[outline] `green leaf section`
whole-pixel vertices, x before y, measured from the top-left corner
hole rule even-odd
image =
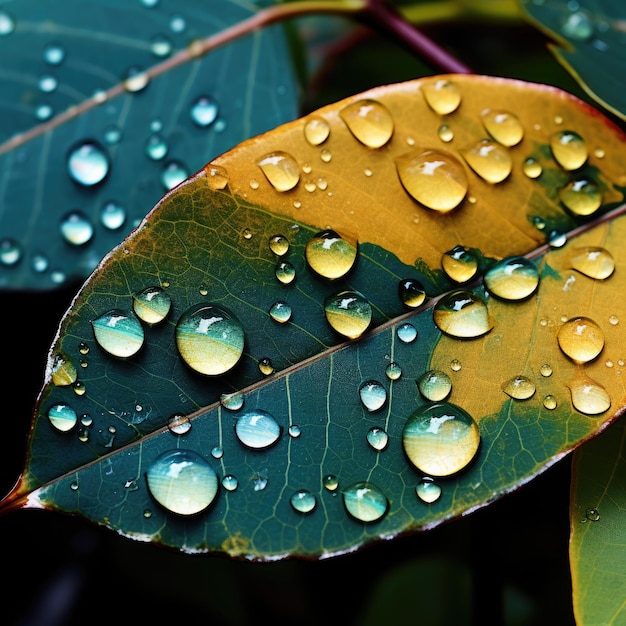
[[[226,1],[215,5],[199,0],[186,0],[171,8],[166,3],[68,0],[62,3],[28,0],[1,6],[3,30],[0,36],[0,226],[2,253],[0,260],[0,288],[48,291],[73,281],[82,282],[106,253],[125,238],[168,189],[201,168],[208,161],[245,139],[297,116],[298,89],[282,27],[269,26],[201,56],[188,55],[142,86],[142,73],[174,60],[191,46],[253,15],[259,9],[255,4]],[[94,173],[87,186],[69,175],[69,153],[85,144],[96,145],[106,162],[106,173],[100,182],[98,154],[90,148],[76,166],[79,177]],[[192,112],[199,99],[203,114],[194,121]]]

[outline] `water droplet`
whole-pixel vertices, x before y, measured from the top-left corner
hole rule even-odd
[[[148,157],[153,160],[161,160],[166,156],[169,148],[167,143],[163,137],[159,133],[154,133],[148,137],[145,146],[145,151]]]
[[[444,79],[437,79],[430,81],[424,82],[421,89],[427,103],[432,109],[436,113],[440,115],[446,115],[455,111],[459,106],[461,102],[461,93],[456,84],[450,80]]]
[[[60,228],[61,234],[65,241],[72,245],[79,246],[83,245],[91,240],[94,233],[94,226],[86,215],[79,211],[72,211],[64,216],[60,224]]]
[[[567,242],[567,234],[556,230],[554,230],[548,233],[547,239],[548,243],[551,248],[559,248],[564,246]]]
[[[0,263],[4,266],[11,267],[17,264],[22,257],[22,247],[17,241],[11,238],[3,238],[0,242]]]
[[[425,302],[426,298],[426,293],[424,287],[421,282],[416,279],[408,278],[400,281],[398,286],[399,298],[404,305],[409,308],[417,308]]]
[[[270,358],[265,357],[258,360],[258,366],[259,370],[263,375],[268,376],[274,373],[275,369]]]
[[[161,287],[155,286],[146,288],[133,296],[133,309],[136,315],[144,322],[151,325],[160,323],[166,318],[171,308],[171,298],[167,292]]]
[[[163,186],[167,191],[172,189],[181,183],[188,177],[188,173],[183,164],[178,161],[171,161],[165,165],[161,173],[161,181]]]
[[[221,190],[225,189],[229,181],[229,177],[226,169],[220,166],[208,165],[205,170],[207,175],[207,182],[210,188],[214,190]]]
[[[158,34],[151,38],[150,45],[150,50],[156,57],[160,58],[164,58],[170,55],[173,49],[173,45],[170,39],[166,35]]]
[[[503,383],[502,390],[510,397],[517,400],[526,400],[532,397],[536,390],[534,382],[524,375],[517,375]]]
[[[39,78],[38,85],[40,90],[45,93],[51,93],[55,91],[58,85],[58,81],[54,76],[48,75],[44,75]]]
[[[601,384],[582,373],[579,373],[568,385],[571,394],[572,404],[576,410],[587,415],[597,415],[605,412],[610,408],[611,404],[610,396],[606,390]]]
[[[448,125],[444,124],[439,127],[438,131],[438,135],[441,140],[447,143],[453,140],[454,136],[453,131]]]
[[[543,169],[539,161],[532,157],[528,157],[523,163],[523,171],[525,175],[529,178],[534,179],[538,178],[542,173]]]
[[[507,149],[492,140],[482,139],[472,147],[461,152],[462,155],[470,167],[482,178],[486,181],[492,184],[496,184],[505,180],[510,174],[512,170],[512,159]]]
[[[589,362],[596,358],[600,353],[604,346],[604,335],[601,329],[596,322],[586,317],[581,316],[570,319],[563,324],[559,330],[557,337],[559,346],[563,352],[575,362],[580,364]]]
[[[524,131],[522,124],[515,114],[508,111],[500,110],[486,110],[481,113],[481,118],[485,128],[492,138],[502,145],[508,147],[515,146],[523,139]]]
[[[289,436],[293,438],[297,438],[301,436],[302,432],[300,426],[296,425],[297,424],[293,424],[289,426],[288,431]]]
[[[228,491],[232,492],[238,489],[238,480],[235,476],[231,474],[226,474],[222,479],[222,486]]]
[[[551,394],[549,394],[544,397],[543,404],[544,407],[549,410],[553,410],[556,409],[557,405],[557,400],[555,396]]]
[[[224,374],[233,368],[239,361],[243,353],[244,345],[244,331],[238,319],[231,313],[225,309],[212,305],[201,304],[190,307],[180,318],[176,325],[175,333],[177,346],[183,360],[195,371],[211,376]]]
[[[600,515],[598,509],[594,508],[588,508],[585,513],[585,517],[590,521],[597,521],[600,519]]]
[[[416,485],[416,494],[420,500],[426,503],[432,503],[436,501],[441,497],[442,489],[431,477],[425,477]]]
[[[285,192],[294,188],[298,183],[300,179],[300,172],[298,164],[292,156],[284,152],[276,151],[265,156],[256,162],[271,185],[279,192]]]
[[[368,430],[368,432],[366,436],[368,444],[376,451],[383,451],[387,447],[389,440],[389,435],[384,429],[380,427],[374,426]]]
[[[146,88],[149,82],[149,76],[144,70],[138,67],[130,67],[127,71],[123,81],[123,86],[126,91],[133,93],[139,92]]]
[[[198,126],[202,128],[209,127],[217,118],[219,110],[216,100],[210,96],[201,96],[195,100],[190,109],[190,115],[193,122]]]
[[[342,492],[344,505],[348,513],[357,520],[365,523],[369,523],[377,521],[385,515],[389,507],[389,503],[386,497],[379,488],[371,483],[363,481],[364,482],[358,482],[348,487]]]
[[[176,435],[183,435],[187,433],[191,430],[192,424],[188,416],[183,414],[174,414],[168,421],[168,427],[169,431]]]
[[[51,106],[47,104],[41,104],[36,107],[35,116],[39,121],[43,121],[47,120],[51,118],[53,113],[53,110]]]
[[[457,207],[465,197],[468,189],[468,179],[463,165],[452,155],[442,151],[416,149],[397,158],[395,162],[400,180],[406,191],[417,201],[426,207],[439,212],[447,212]]]
[[[315,508],[317,503],[315,495],[310,492],[310,491],[302,489],[293,494],[290,499],[290,503],[294,510],[300,513],[306,514],[312,512]]]
[[[313,146],[317,146],[326,141],[330,134],[330,125],[326,120],[318,116],[312,116],[307,119],[304,128],[304,134],[307,141]]]
[[[464,283],[469,281],[476,275],[479,266],[477,257],[468,249],[459,245],[444,253],[441,258],[441,265],[443,270],[450,279],[458,283]]]
[[[492,325],[490,321],[486,304],[479,296],[470,291],[458,290],[445,295],[434,307],[433,320],[439,329],[449,335],[462,338],[470,338],[482,336],[492,329]]]
[[[509,257],[498,262],[485,273],[484,279],[485,285],[492,294],[500,298],[511,301],[523,300],[533,294],[537,289],[539,282],[539,273],[534,263],[524,257]]]
[[[283,284],[290,284],[295,279],[296,275],[296,269],[290,262],[286,261],[280,261],[276,266],[275,271],[275,275],[278,280]]]
[[[399,340],[404,343],[412,343],[417,338],[418,334],[417,329],[410,323],[404,323],[397,327],[396,333]]]
[[[57,353],[52,357],[51,374],[52,383],[58,386],[69,386],[76,382],[77,378],[77,371],[73,362],[63,354]]]
[[[452,389],[452,382],[449,376],[443,371],[437,369],[433,369],[426,372],[419,377],[416,382],[419,391],[425,399],[434,402],[444,401],[450,394]]]
[[[220,400],[225,409],[232,411],[236,411],[241,409],[243,407],[245,398],[244,394],[237,392],[232,393],[225,393],[220,395]]]
[[[305,256],[309,267],[318,275],[329,280],[334,280],[345,276],[353,267],[357,258],[357,246],[356,241],[351,241],[347,238],[340,235],[333,230],[328,229],[317,233],[307,243],[305,250]]]
[[[326,474],[323,478],[323,482],[324,488],[328,491],[332,492],[336,491],[339,485],[338,477],[333,474]]]
[[[480,444],[480,435],[478,427],[471,415],[457,405],[443,402],[430,404],[420,408],[410,416],[404,428],[402,437],[404,450],[412,464],[426,474],[433,476],[448,476],[465,468],[475,456]]]
[[[619,324],[619,317],[615,315],[611,315],[609,318],[609,323],[614,326]]]
[[[269,310],[269,314],[273,320],[279,323],[283,324],[290,321],[292,314],[292,309],[286,302],[282,301],[278,301],[273,304]]]
[[[328,322],[333,329],[340,334],[350,339],[357,339],[366,331],[370,324],[372,319],[372,308],[369,302],[365,299],[363,295],[355,291],[343,291],[335,295],[327,297],[324,303],[325,315]]]
[[[62,432],[67,432],[73,429],[78,420],[77,415],[73,408],[63,402],[52,406],[48,411],[48,417],[53,427]]]
[[[122,227],[126,220],[126,209],[118,203],[114,201],[108,201],[102,206],[100,213],[100,223],[106,228],[110,230],[116,230]]]
[[[320,153],[320,159],[325,163],[329,163],[332,159],[332,153],[327,149],[323,149]]]
[[[587,147],[583,139],[578,133],[568,130],[563,130],[553,134],[550,141],[551,150],[554,158],[563,169],[570,171],[576,170],[583,166],[586,162],[588,157],[588,152]]]
[[[591,278],[602,280],[611,276],[615,269],[615,262],[613,257],[608,250],[601,247],[590,246],[572,249],[573,254],[570,259],[571,267],[583,274]]]
[[[235,423],[235,432],[240,442],[247,447],[255,449],[262,449],[267,448],[275,444],[280,437],[282,429],[274,417],[266,411],[259,409],[242,414]]]
[[[386,144],[391,138],[394,128],[393,120],[389,111],[384,105],[377,101],[369,99],[363,99],[350,104],[340,111],[340,115],[344,122],[356,139],[369,148],[379,148]]]
[[[401,377],[402,373],[401,367],[397,362],[391,361],[385,369],[385,373],[388,379],[394,381],[392,380],[397,380]]]
[[[44,61],[50,65],[55,66],[60,65],[63,61],[65,57],[65,50],[60,44],[56,43],[48,43],[44,48],[43,55]]]
[[[100,316],[92,321],[92,326],[95,338],[100,347],[113,356],[124,358],[132,356],[138,352],[144,343],[144,331],[138,319],[132,315],[127,314],[120,310],[114,309]]]
[[[5,36],[12,33],[15,28],[15,21],[13,17],[4,11],[0,11],[0,36]]]
[[[178,449],[165,452],[157,457],[147,470],[146,477],[149,491],[158,503],[169,511],[181,515],[194,515],[204,510],[213,502],[217,495],[219,486],[217,476],[215,472],[203,457],[191,450]]]
[[[576,11],[569,14],[563,22],[561,26],[561,33],[565,36],[578,41],[586,41],[590,40],[594,33],[594,27],[588,16],[583,11]]]
[[[94,141],[86,141],[78,144],[71,149],[68,156],[67,165],[70,176],[75,182],[85,186],[92,186],[97,184],[104,180],[108,173],[110,168],[110,160],[104,148]]]
[[[569,209],[574,214],[580,216],[587,216],[592,214],[598,210],[602,203],[602,195],[597,185],[593,182],[586,179],[573,180],[559,191],[559,198],[565,207]]]
[[[541,365],[540,370],[540,374],[544,377],[550,377],[553,373],[553,369],[551,365],[547,363],[545,363]]]
[[[361,385],[359,389],[359,394],[362,404],[368,411],[373,412],[380,410],[384,405],[387,398],[387,394],[386,390],[382,384],[375,380],[368,380]]]
[[[283,235],[278,234],[273,236],[269,240],[269,247],[272,252],[278,256],[284,256],[289,250],[289,240]]]

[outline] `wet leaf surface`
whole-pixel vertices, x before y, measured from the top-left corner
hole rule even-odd
[[[623,134],[595,110],[559,90],[512,80],[450,74],[379,88],[340,102],[240,144],[163,198],[136,232],[111,252],[82,288],[62,322],[50,354],[46,380],[37,404],[25,474],[4,507],[42,507],[76,513],[127,536],[194,552],[215,552],[261,560],[293,555],[317,558],[346,552],[380,539],[425,530],[488,504],[524,484],[609,425],[623,411],[624,384],[621,369],[624,324],[614,298],[623,288],[624,187]]]

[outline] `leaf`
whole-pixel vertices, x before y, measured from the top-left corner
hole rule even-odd
[[[625,326],[616,323],[615,295],[622,290],[623,236],[624,136],[610,121],[569,94],[545,86],[481,76],[446,75],[377,88],[336,103],[238,145],[164,197],[135,232],[105,258],[80,291],[62,321],[48,361],[46,381],[37,403],[25,472],[2,508],[41,507],[78,514],[127,536],[192,552],[216,552],[259,560],[295,556],[319,558],[347,552],[377,540],[428,529],[486,505],[527,482],[606,427],[623,409],[624,383],[604,362],[618,359]],[[445,423],[458,425],[466,443],[437,442],[431,459],[420,459],[419,415],[433,434],[446,433]],[[191,493],[167,487],[167,464],[195,469],[207,488]],[[205,335],[215,322],[224,332],[209,346]],[[430,108],[453,103],[442,113]],[[277,321],[268,314],[277,303]],[[180,492],[192,497],[171,501]]]
[[[574,456],[571,513],[571,528],[570,557],[572,576],[574,610],[578,623],[591,624],[604,624],[619,623],[624,614],[623,594],[618,592],[623,586],[626,574],[625,563],[623,516],[626,505],[626,494],[624,490],[626,467],[624,460],[624,420],[620,419],[611,429],[577,451]]]
[[[531,20],[539,27],[556,40],[556,44],[551,44],[549,48],[556,58],[594,100],[623,120],[626,119],[626,99],[621,88],[621,80],[624,57],[623,49],[624,23],[619,17],[622,9],[621,2],[614,0],[602,0],[593,3],[593,7],[559,0],[552,0],[548,2],[532,2],[528,0],[521,0],[521,5]]]
[[[164,3],[88,2],[73,0],[61,3],[27,0],[0,8],[0,81],[2,93],[0,124],[0,205],[4,208],[0,214],[0,288],[47,291],[78,280],[79,284],[92,272],[97,262],[135,227],[165,191],[202,167],[207,161],[249,137],[296,117],[298,90],[281,26],[266,27],[205,54],[194,53],[204,41],[258,12],[256,5],[221,1],[218,12],[201,0],[185,0],[173,11]],[[144,80],[150,72],[155,73],[144,87]],[[193,121],[192,110],[203,114]]]

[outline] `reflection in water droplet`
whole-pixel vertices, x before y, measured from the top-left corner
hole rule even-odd
[[[267,155],[261,159],[257,161],[257,165],[260,167],[270,184],[279,192],[285,192],[294,188],[300,180],[300,172],[298,164],[292,156],[284,152],[277,151]]]
[[[427,81],[420,87],[427,103],[434,111],[440,115],[446,115],[455,111],[459,106],[461,102],[461,95],[460,91],[455,83],[446,79],[435,79],[437,80]]]
[[[534,263],[524,257],[509,257],[498,262],[485,273],[484,280],[487,289],[494,295],[500,298],[511,301],[522,300],[533,294],[537,289],[539,282],[539,273]]]
[[[384,105],[377,101],[369,99],[363,99],[348,105],[340,111],[340,116],[355,138],[367,147],[375,149],[383,146],[390,140],[394,129],[393,120],[389,111]]]
[[[171,512],[181,515],[194,515],[206,509],[214,500],[218,492],[218,482],[217,475],[205,459],[193,451],[182,449],[165,452],[156,458],[146,472],[147,485],[151,494],[159,504]]]
[[[599,209],[602,203],[602,195],[597,185],[593,182],[586,179],[580,179],[572,181],[559,191],[559,198],[565,207],[576,215],[583,216],[591,215]]]
[[[71,149],[68,156],[67,165],[70,176],[75,182],[85,186],[92,186],[101,182],[108,174],[110,167],[109,157],[103,147],[96,142],[92,141],[86,141],[78,144]]]
[[[122,227],[126,220],[126,211],[120,204],[114,201],[107,201],[100,210],[100,223],[106,228],[110,230],[116,230]]]
[[[574,248],[570,260],[572,268],[589,277],[594,279],[603,280],[611,276],[615,269],[615,260],[609,251],[602,247],[590,246]]]
[[[309,491],[303,489],[293,493],[290,499],[290,503],[294,510],[300,513],[306,514],[312,512],[315,508],[317,503],[315,495]]]
[[[387,366],[385,370],[385,374],[389,380],[397,380],[401,377],[402,373],[401,367],[397,362],[391,361]]]
[[[380,489],[371,483],[363,481],[354,484],[348,487],[342,492],[344,505],[348,513],[357,520],[365,523],[369,523],[377,521],[385,515],[389,507],[389,503],[387,499]]]
[[[538,178],[542,173],[543,169],[539,161],[532,157],[528,157],[523,164],[523,171],[525,175],[529,178],[534,179]]]
[[[534,382],[524,375],[518,375],[505,382],[502,386],[502,390],[513,399],[520,400],[526,400],[532,397],[536,390]]]
[[[597,415],[605,412],[611,407],[611,399],[606,389],[599,383],[581,372],[568,384],[570,390],[573,407],[578,411],[587,415]]]
[[[217,118],[219,110],[217,102],[210,96],[201,96],[195,100],[190,109],[190,115],[193,122],[198,126],[202,128],[209,127]]]
[[[600,353],[604,346],[604,336],[603,332],[596,322],[586,317],[581,316],[570,319],[564,323],[559,330],[557,337],[559,346],[563,352],[575,362],[580,364],[588,362],[596,358]]]
[[[73,245],[78,246],[83,245],[92,239],[94,232],[94,227],[90,220],[86,215],[79,211],[72,211],[64,216],[60,224],[60,228],[61,234],[65,241]]]
[[[486,304],[479,296],[470,291],[458,290],[445,295],[435,306],[433,312],[433,319],[438,328],[443,332],[455,337],[470,338],[482,336],[492,329],[492,325],[490,321]]]
[[[195,371],[208,375],[221,375],[233,368],[238,362],[243,354],[244,344],[244,331],[239,321],[232,313],[220,307],[202,304],[192,306],[182,315],[177,323],[175,333],[177,346],[183,360]]]
[[[489,183],[496,184],[505,180],[510,174],[512,170],[512,160],[508,150],[499,144],[491,140],[483,139],[472,147],[461,152],[468,165],[482,178]]]
[[[144,331],[139,321],[135,316],[127,314],[120,310],[113,309],[93,320],[92,325],[95,338],[100,347],[113,356],[124,358],[132,356],[140,350],[144,342]]]
[[[53,427],[62,432],[67,432],[74,428],[78,420],[76,412],[68,404],[60,403],[52,406],[48,411],[48,417]]]
[[[433,402],[445,400],[450,395],[452,388],[452,382],[450,378],[444,371],[433,369],[426,372],[419,377],[416,382],[418,389],[424,398]]]
[[[434,482],[433,478],[425,477],[416,485],[416,494],[419,498],[421,500],[426,503],[432,503],[436,501],[440,498],[442,491],[441,486]]]
[[[386,390],[382,384],[375,380],[368,380],[361,385],[359,389],[359,394],[362,404],[368,411],[373,412],[381,409],[384,405],[387,398],[387,394]]]
[[[399,340],[404,343],[411,343],[417,338],[418,334],[417,329],[410,323],[404,323],[397,327],[396,333]]]
[[[330,126],[326,120],[318,116],[312,116],[307,119],[304,128],[304,134],[306,139],[311,145],[316,146],[322,144],[330,136]]]
[[[3,238],[0,242],[0,262],[3,266],[10,267],[16,265],[22,257],[22,248],[18,242],[11,238]]]
[[[401,301],[406,307],[413,308],[417,308],[425,302],[426,294],[424,287],[421,282],[416,279],[408,278],[400,281],[398,287],[399,297]]]
[[[328,229],[319,232],[308,241],[305,250],[306,261],[311,269],[321,277],[333,280],[343,277],[351,270],[357,260],[357,245],[355,241],[351,241],[332,230]]]
[[[387,447],[389,439],[388,433],[382,428],[376,426],[369,429],[366,437],[369,444],[374,450],[379,451],[383,451]]]
[[[269,247],[272,252],[278,256],[284,256],[289,250],[289,240],[282,235],[278,234],[273,236],[269,240]]]
[[[168,421],[168,428],[170,432],[176,435],[182,435],[187,433],[191,430],[192,424],[187,415],[181,414],[174,414]]]
[[[278,301],[273,304],[269,310],[269,314],[273,320],[279,323],[283,324],[289,322],[292,316],[292,309],[287,303],[282,301]]]
[[[235,432],[240,442],[247,447],[255,449],[262,449],[267,448],[275,444],[280,437],[282,429],[274,417],[266,411],[259,409],[242,414],[235,423]]]
[[[578,133],[568,130],[563,130],[553,134],[550,141],[550,145],[553,156],[562,168],[569,171],[576,170],[583,166],[586,162],[588,157],[588,152],[587,147],[583,139]]]
[[[464,283],[470,280],[476,275],[479,266],[477,257],[468,249],[459,245],[444,253],[441,258],[441,265],[443,270],[450,279],[458,283]]]
[[[427,405],[419,409],[409,417],[403,431],[403,447],[411,463],[424,473],[433,476],[447,476],[455,473],[466,467],[474,457],[480,444],[480,434],[476,421],[464,410],[456,405],[444,402]]]
[[[328,322],[333,329],[340,334],[350,339],[356,339],[362,335],[370,325],[372,318],[372,308],[369,302],[365,299],[363,295],[355,291],[343,291],[335,295],[326,298],[324,304],[325,315]]]
[[[439,212],[447,212],[457,207],[465,197],[468,189],[468,181],[464,167],[455,157],[448,153],[442,151],[417,149],[396,158],[395,162],[399,178],[406,191],[417,201],[426,207]]]
[[[167,292],[161,287],[155,286],[153,287],[148,287],[133,296],[133,309],[136,315],[144,322],[151,325],[159,323],[165,319],[171,308],[171,298]]]
[[[169,161],[164,167],[161,173],[161,181],[163,186],[167,191],[172,189],[181,183],[188,177],[188,173],[183,164],[178,161]]]
[[[296,275],[296,271],[294,266],[290,262],[286,261],[280,261],[276,266],[275,271],[275,275],[278,280],[283,284],[290,284],[295,279]]]

